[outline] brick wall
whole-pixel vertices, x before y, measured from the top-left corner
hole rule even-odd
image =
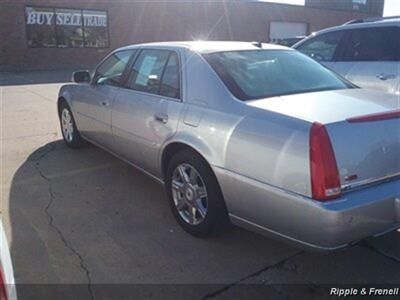
[[[274,21],[303,22],[308,23],[310,32],[337,25],[356,18],[364,18],[368,15],[351,12],[334,11],[298,6],[256,2],[241,3],[236,1],[226,2],[208,2],[198,1],[188,2],[144,1],[136,2],[132,0],[16,0],[0,0],[0,70],[37,70],[90,68],[110,51],[121,46],[129,44],[154,41],[206,39],[214,40],[267,41],[269,33],[269,22]],[[67,49],[57,48],[28,48],[26,41],[24,9],[25,5],[30,5],[69,8],[82,8],[107,10],[109,18],[110,47],[106,49],[71,48]]]

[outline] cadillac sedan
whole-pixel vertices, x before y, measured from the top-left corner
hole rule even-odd
[[[170,42],[127,46],[114,51],[101,61],[93,73],[82,71],[73,73],[75,83],[64,85],[59,92],[58,107],[62,133],[66,144],[72,148],[79,148],[90,142],[110,152],[164,184],[173,215],[184,230],[196,236],[204,236],[230,222],[240,226],[314,249],[333,250],[353,244],[369,236],[376,236],[400,227],[400,120],[399,99],[392,95],[360,89],[340,77],[305,55],[285,47],[256,43],[234,42]]]

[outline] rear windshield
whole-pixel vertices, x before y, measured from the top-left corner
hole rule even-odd
[[[247,50],[245,51],[232,51],[204,54],[204,57],[216,72],[235,97],[242,100],[250,100],[276,96],[319,91],[352,88],[352,85],[312,59],[296,51],[290,50]]]

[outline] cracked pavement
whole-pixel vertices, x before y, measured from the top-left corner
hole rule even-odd
[[[197,239],[183,232],[172,217],[162,187],[134,168],[93,146],[80,150],[70,150],[62,143],[56,111],[56,98],[60,83],[70,79],[70,72],[49,72],[0,73],[1,131],[1,216],[7,233],[15,274],[20,299],[32,299],[32,291],[23,289],[26,284],[80,284],[71,299],[103,299],[99,284],[151,284],[159,292],[135,291],[142,298],[165,299],[163,284],[198,284],[190,288],[190,299],[243,299],[247,298],[290,299],[324,299],[319,284],[383,284],[400,282],[400,232],[393,232],[378,238],[370,238],[356,247],[329,254],[309,253],[299,249],[235,227],[222,234],[205,239]],[[67,298],[65,292],[54,291],[53,298]],[[285,288],[285,284],[300,284],[295,289]],[[242,286],[252,286],[243,294]],[[40,295],[47,296],[45,288]],[[255,286],[264,287],[260,291]]]
[[[64,236],[62,232],[54,223],[54,219],[52,215],[49,210],[54,200],[55,196],[53,192],[53,187],[51,179],[46,176],[42,171],[40,167],[40,160],[44,157],[49,153],[55,149],[54,144],[50,144],[49,149],[42,154],[37,158],[32,161],[34,167],[42,178],[48,182],[48,187],[49,201],[44,210],[47,215],[49,219],[49,226],[53,228],[57,232],[59,236],[61,241],[62,241],[66,248],[70,249],[70,251],[76,255],[79,260],[81,269],[86,273],[88,290],[91,299],[95,299],[93,297],[93,292],[91,287],[91,283],[90,272],[86,266],[82,257],[77,250],[74,249],[69,243]],[[31,162],[29,159],[28,162]]]

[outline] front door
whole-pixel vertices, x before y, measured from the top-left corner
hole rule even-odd
[[[295,49],[307,55],[321,63],[327,67],[343,75],[341,72],[336,69],[335,63],[335,59],[342,43],[342,39],[344,34],[344,30],[340,30],[321,34],[307,40]]]
[[[113,105],[112,120],[112,128],[117,148],[121,155],[139,167],[154,175],[159,177],[159,154],[161,147],[176,131],[180,114],[182,109],[180,72],[179,63],[179,53],[172,51],[164,50],[142,49],[135,62],[125,87],[120,89]]]
[[[86,85],[82,85],[75,96],[74,107],[75,117],[78,128],[84,136],[107,148],[111,148],[113,143],[111,128],[111,112],[112,104],[119,89],[120,81],[122,74],[127,63],[135,50],[127,50],[114,53],[109,56],[100,64],[95,73],[91,83]]]

